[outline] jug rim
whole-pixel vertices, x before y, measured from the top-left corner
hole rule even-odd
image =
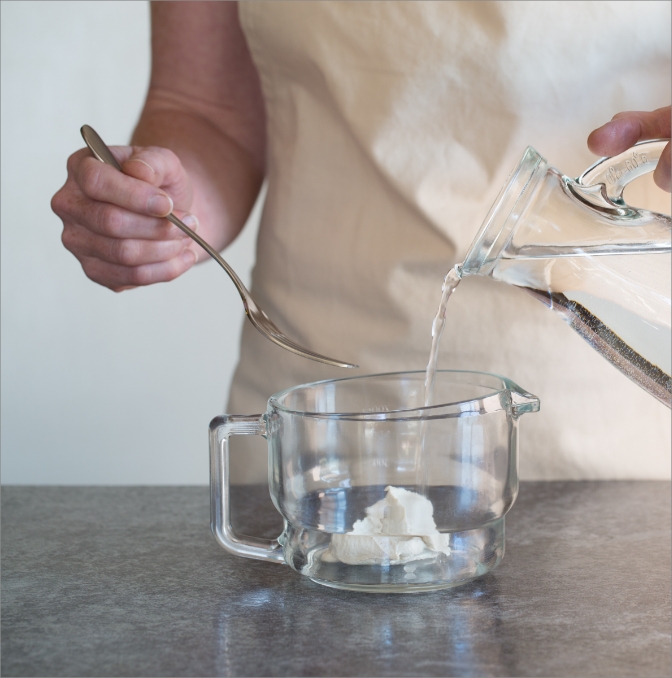
[[[538,397],[529,393],[510,379],[497,373],[472,370],[459,370],[439,369],[436,374],[470,374],[496,378],[501,382],[502,388],[489,388],[488,392],[479,397],[440,403],[428,406],[395,409],[382,412],[320,412],[299,410],[283,404],[279,400],[291,392],[324,384],[387,377],[418,375],[425,376],[425,370],[405,370],[327,379],[296,385],[273,394],[268,400],[269,408],[289,414],[314,418],[365,421],[379,421],[383,420],[400,421],[411,419],[422,420],[481,415],[488,414],[503,410],[510,410],[515,417],[524,413],[538,411],[540,402]]]

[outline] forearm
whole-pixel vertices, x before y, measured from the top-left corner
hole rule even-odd
[[[260,189],[264,174],[263,158],[245,149],[209,118],[216,116],[202,107],[182,103],[171,93],[151,91],[132,139],[133,146],[158,146],[170,149],[179,157],[192,182],[193,198],[190,207],[175,206],[195,214],[200,221],[199,232],[216,250],[221,250],[234,240],[244,225]]]

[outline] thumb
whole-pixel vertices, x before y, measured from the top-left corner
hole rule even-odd
[[[151,158],[144,148],[140,148],[134,147],[131,155],[121,164],[122,170],[127,175],[146,182],[158,187],[161,185],[161,177],[150,163]]]
[[[132,153],[122,164],[122,170],[125,174],[163,189],[173,200],[176,208],[188,211],[192,201],[192,191],[191,184],[185,169],[177,155],[168,149],[159,147],[132,147]]]

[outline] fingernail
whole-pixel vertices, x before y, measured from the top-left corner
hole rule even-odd
[[[156,194],[149,198],[147,205],[147,209],[150,214],[160,217],[165,217],[173,210],[173,202],[168,196],[161,194]]]
[[[153,174],[155,174],[155,170],[145,161],[138,158],[132,158],[127,161],[127,163],[133,162],[137,162],[141,163],[150,169]]]
[[[183,223],[188,226],[191,230],[196,231],[199,225],[199,221],[197,217],[191,214],[186,214],[182,219]]]
[[[192,266],[197,262],[198,258],[197,254],[191,249],[187,249],[181,256],[186,265]]]

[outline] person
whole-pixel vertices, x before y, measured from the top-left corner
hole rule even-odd
[[[95,160],[85,148],[68,158],[66,184],[54,195],[52,208],[63,221],[62,240],[91,280],[116,292],[175,279],[208,256],[164,218],[172,210],[216,249],[223,250],[240,232],[265,180],[267,187],[251,293],[285,334],[308,348],[360,364],[362,373],[425,368],[430,344],[430,329],[445,272],[463,257],[500,186],[529,143],[565,173],[576,176],[592,162],[581,138],[594,126],[587,143],[593,155],[614,155],[647,138],[670,138],[670,70],[669,2],[499,3],[456,2],[225,2],[156,2],[151,4],[152,64],[149,92],[130,146],[112,147],[123,174]],[[543,410],[524,426],[521,478],[661,478],[669,476],[669,411],[615,370],[534,299],[488,279],[466,279],[451,300],[441,359],[444,367],[492,371],[508,375],[540,396]],[[269,343],[246,322],[228,412],[261,413],[270,394],[296,384],[344,375],[342,371],[296,357]],[[262,481],[266,472],[262,456],[239,457],[231,470],[234,481]],[[670,192],[670,144],[652,176],[659,187]],[[655,188],[642,184],[633,204],[652,199]]]

